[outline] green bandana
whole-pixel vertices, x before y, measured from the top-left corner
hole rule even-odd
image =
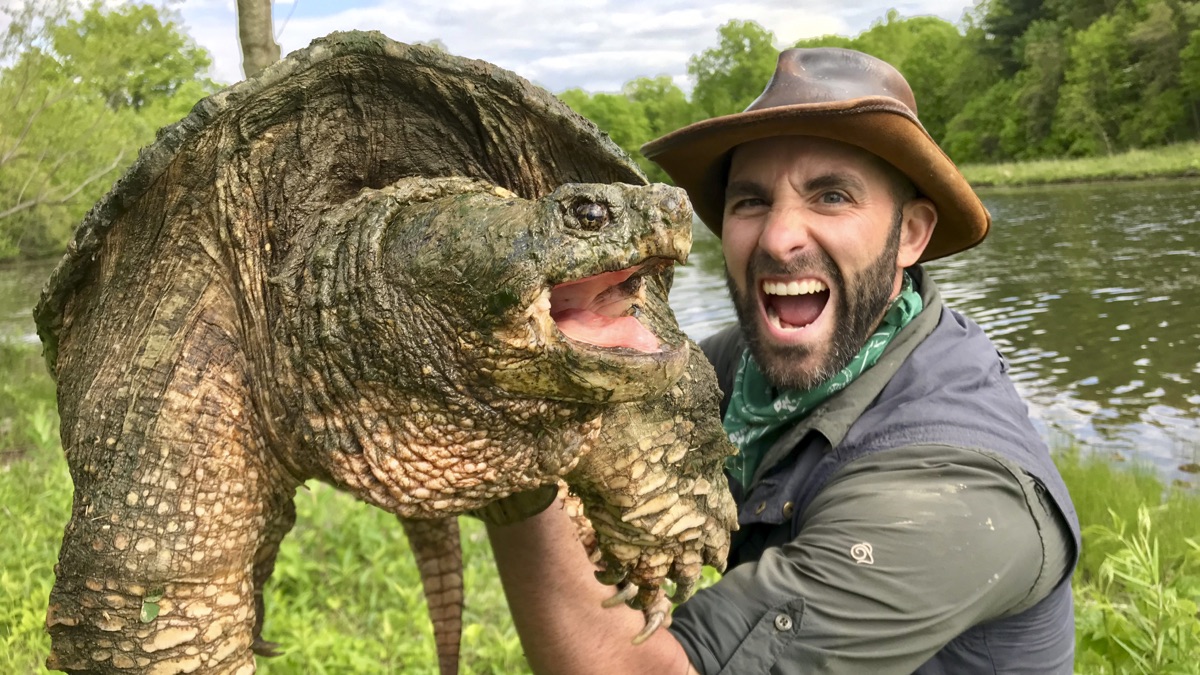
[[[785,430],[835,393],[843,389],[876,363],[894,336],[923,309],[923,301],[906,272],[901,292],[890,304],[878,329],[846,367],[825,382],[810,390],[784,390],[774,399],[769,398],[772,389],[747,349],[743,353],[723,425],[730,439],[739,449],[739,453],[727,459],[726,468],[744,487],[748,487],[754,473],[766,452]]]

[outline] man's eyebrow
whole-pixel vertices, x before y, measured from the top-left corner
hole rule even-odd
[[[815,177],[807,181],[804,186],[806,192],[814,192],[831,189],[840,189],[853,192],[864,192],[866,187],[862,180],[852,174],[838,173],[830,173]]]
[[[725,190],[725,196],[726,200],[733,196],[751,196],[759,198],[764,198],[767,194],[765,188],[756,182],[744,180],[736,180],[728,183]]]

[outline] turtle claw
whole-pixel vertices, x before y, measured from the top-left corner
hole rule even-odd
[[[649,639],[658,629],[668,627],[671,622],[671,603],[659,589],[654,589],[654,598],[643,611],[645,622],[643,629],[633,638],[632,644],[639,645]]]
[[[280,650],[280,644],[264,640],[260,637],[255,637],[251,649],[256,655],[264,657],[276,657],[281,656],[285,653]]]
[[[659,610],[646,614],[646,623],[644,627],[632,640],[632,645],[640,645],[652,636],[662,625],[666,616],[666,612]]]
[[[607,609],[621,605],[626,604],[638,594],[638,586],[629,584],[622,587],[613,595],[601,602],[602,607]]]
[[[685,579],[677,582],[674,591],[668,596],[671,602],[678,604],[683,602],[690,598],[694,593],[696,584],[694,580],[690,579]]]

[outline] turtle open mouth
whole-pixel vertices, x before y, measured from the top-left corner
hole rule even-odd
[[[656,273],[673,264],[671,260],[664,258],[651,258],[637,265],[620,270],[595,275],[558,284],[551,289],[549,313],[558,330],[570,340],[600,348],[624,348],[646,353],[659,352],[662,344],[658,337],[639,320],[640,309],[645,300],[644,279],[647,274]]]

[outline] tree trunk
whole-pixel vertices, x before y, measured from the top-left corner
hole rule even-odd
[[[272,23],[271,0],[237,0],[239,39],[243,57],[243,71],[246,78],[250,78],[280,59],[280,47],[274,40]]]

